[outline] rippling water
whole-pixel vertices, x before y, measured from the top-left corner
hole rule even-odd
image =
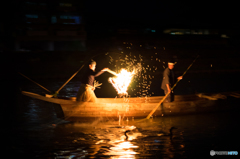
[[[161,117],[155,118],[141,122],[136,122],[131,119],[127,120],[125,119],[120,123],[110,118],[97,119],[93,122],[85,123],[68,122],[57,118],[52,103],[37,100],[18,94],[18,103],[15,110],[15,117],[13,117],[13,123],[12,128],[8,133],[12,133],[7,146],[8,152],[8,156],[14,158],[44,158],[49,159],[53,158],[57,159],[64,158],[132,158],[202,158],[210,157],[210,150],[221,151],[238,151],[238,147],[239,133],[237,132],[238,116],[239,112],[226,112],[170,117]],[[67,88],[63,89],[63,95],[66,91],[69,96],[74,96],[80,83],[75,81],[69,83]],[[25,90],[38,93],[43,91],[39,87],[27,83],[22,86]],[[46,86],[56,91],[63,81],[60,81]],[[172,137],[169,133],[170,127],[175,127],[172,132]],[[131,130],[127,133],[127,138],[125,135],[126,130]]]

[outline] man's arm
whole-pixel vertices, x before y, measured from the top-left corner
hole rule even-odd
[[[168,91],[168,92],[172,92],[171,91],[169,84],[166,84]]]
[[[103,73],[105,72],[101,70],[101,71],[95,73],[95,71],[93,75],[95,76],[93,77],[97,77]]]
[[[94,77],[96,77],[100,75],[104,72],[110,70],[107,68],[105,68],[100,71],[96,73],[97,72],[93,72]]]

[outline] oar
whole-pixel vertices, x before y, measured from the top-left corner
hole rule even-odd
[[[19,74],[31,81],[39,86],[47,91],[51,93],[52,92],[38,83],[34,81],[26,76],[19,72],[18,71]]]
[[[164,97],[157,105],[149,114],[145,119],[149,119],[152,115],[158,108],[170,93],[169,91]],[[182,77],[183,77],[193,64],[199,56],[199,54],[193,61],[182,75]],[[173,90],[180,80],[179,78],[178,80],[171,89],[171,92]]]

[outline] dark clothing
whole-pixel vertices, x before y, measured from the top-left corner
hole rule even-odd
[[[166,84],[169,84],[170,88],[173,86],[175,81],[174,80],[174,72],[168,68],[166,68],[163,73],[163,78],[161,87],[163,90],[167,89]]]
[[[94,83],[95,77],[96,77],[102,74],[104,71],[97,72],[97,73],[90,69],[88,69],[81,81],[83,84],[87,84],[94,87]]]
[[[169,84],[170,90],[173,86],[175,81],[174,80],[174,74],[173,70],[172,70],[168,68],[166,68],[163,73],[163,78],[162,82],[161,87],[164,91],[165,95],[169,92],[168,91],[166,84]],[[166,101],[170,102],[174,101],[174,96],[173,92],[171,92],[166,99]]]

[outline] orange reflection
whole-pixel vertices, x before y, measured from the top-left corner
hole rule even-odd
[[[113,156],[110,158],[135,158],[135,155],[138,154],[134,149],[140,147],[135,145],[130,141],[135,139],[139,136],[143,136],[142,135],[141,133],[134,133],[130,132],[129,134],[124,133],[127,135],[127,139],[125,135],[121,136],[120,138],[116,138],[109,142],[109,144],[114,145],[114,146],[109,149],[110,150],[103,155],[106,155]],[[127,131],[125,132],[132,130],[136,128],[135,126],[126,126],[126,129],[123,131]]]
[[[106,155],[114,156],[110,158],[135,158],[136,153],[137,154],[139,154],[132,149],[137,148],[139,147],[134,145],[131,142],[127,141],[123,142],[122,142],[118,144],[113,147],[111,147],[109,152],[105,153],[105,155]]]

